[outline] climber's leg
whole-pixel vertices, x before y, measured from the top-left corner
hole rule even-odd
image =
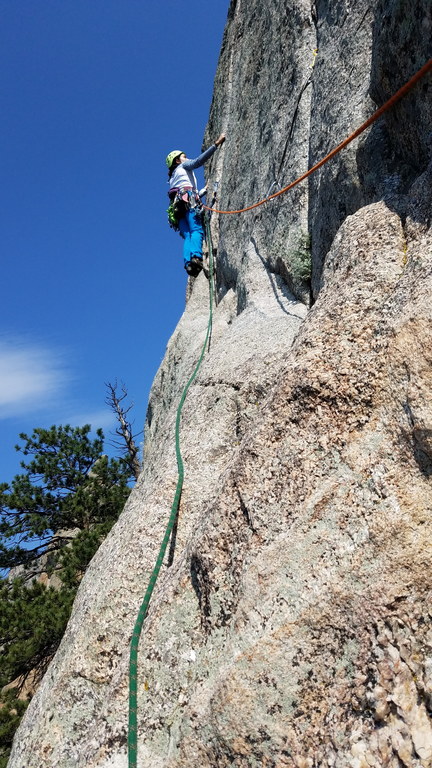
[[[189,225],[188,214],[189,212],[179,220],[179,227],[180,233],[184,240],[183,247],[183,257],[185,265],[190,262],[191,256],[191,233]]]
[[[202,247],[203,245],[204,233],[202,219],[200,212],[195,209],[188,211],[188,218],[190,234],[190,252],[191,258],[195,257],[202,261],[203,255]]]

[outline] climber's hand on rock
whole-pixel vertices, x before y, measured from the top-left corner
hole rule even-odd
[[[225,140],[225,138],[226,138],[224,133],[222,133],[215,142],[215,144],[218,148]]]

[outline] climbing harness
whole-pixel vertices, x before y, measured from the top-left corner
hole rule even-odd
[[[432,70],[432,57],[420,70],[369,118],[357,129],[322,159],[306,172],[289,184],[283,188],[263,199],[249,206],[235,210],[220,210],[203,204],[203,208],[209,211],[220,214],[239,214],[256,208],[281,195],[290,190],[311,175],[336,155],[362,133],[398,101],[408,93],[420,79]]]
[[[179,220],[184,217],[187,211],[192,209],[202,211],[202,202],[197,191],[190,187],[184,187],[182,188],[170,190],[169,196],[171,201],[167,210],[169,226],[176,231],[179,231]]]
[[[137,768],[137,700],[138,682],[137,677],[138,651],[139,641],[153,591],[161,568],[169,541],[176,526],[184,478],[184,467],[180,449],[180,426],[182,409],[189,389],[199,370],[211,337],[213,317],[213,286],[214,274],[213,253],[209,218],[207,214],[205,218],[206,235],[209,252],[209,318],[205,340],[196,366],[182,393],[177,411],[175,430],[175,442],[178,476],[174,499],[163,539],[156,562],[150,577],[147,589],[134,626],[130,648],[129,675],[129,719],[128,742],[128,768]],[[236,214],[251,210],[283,194],[305,179],[325,164],[378,119],[386,111],[405,95],[419,80],[432,70],[432,58],[421,69],[363,124],[314,166],[287,186],[272,194],[268,194],[264,199],[250,206],[236,210],[219,210],[212,207],[216,198],[217,186],[211,207],[201,204],[207,211],[222,214]],[[169,565],[173,562],[170,556]]]
[[[177,411],[175,429],[175,443],[178,477],[173,503],[163,539],[156,562],[150,577],[147,589],[134,626],[130,647],[129,674],[129,719],[128,742],[128,768],[137,768],[137,711],[138,673],[138,651],[139,641],[153,591],[164,559],[165,553],[177,520],[184,478],[184,467],[180,449],[180,426],[182,409],[189,389],[199,370],[211,337],[213,318],[213,253],[208,215],[206,218],[207,241],[209,252],[209,317],[206,335],[197,364],[182,393]]]

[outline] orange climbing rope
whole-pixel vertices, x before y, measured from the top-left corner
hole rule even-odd
[[[254,204],[237,210],[221,210],[202,205],[207,210],[215,213],[224,214],[237,214],[254,209],[288,191],[308,177],[326,163],[356,138],[371,125],[385,112],[389,109],[412,89],[416,83],[432,70],[432,57],[421,69],[368,119],[358,128],[314,166],[287,186],[277,192]]]

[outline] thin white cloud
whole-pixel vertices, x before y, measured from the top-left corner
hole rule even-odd
[[[102,428],[107,436],[107,430],[115,429],[116,421],[115,415],[107,408],[86,413],[76,414],[69,417],[60,419],[60,423],[65,424],[69,424],[74,427],[78,427],[90,424],[94,431],[99,428]]]
[[[0,338],[0,418],[9,418],[18,416],[30,411],[37,411],[52,406],[53,400],[61,395],[69,378],[66,372],[63,360],[61,355],[40,345],[28,341]]]

